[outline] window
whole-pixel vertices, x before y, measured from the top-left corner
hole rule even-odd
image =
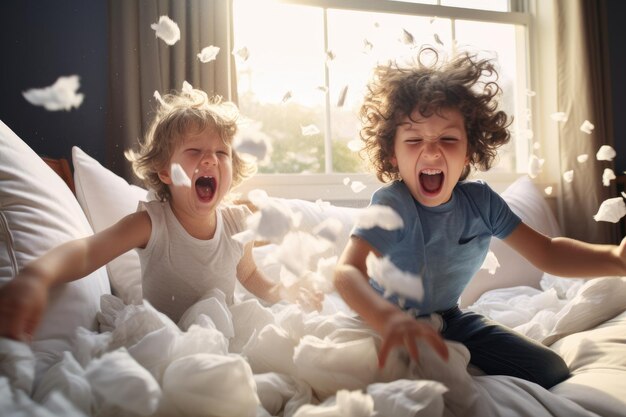
[[[276,187],[269,194],[290,197],[338,200],[369,199],[369,193],[379,186],[357,153],[360,147],[358,111],[364,87],[374,63],[410,55],[423,44],[429,44],[449,54],[457,50],[472,50],[496,59],[499,66],[500,84],[504,91],[501,101],[502,109],[514,116],[513,140],[499,152],[499,164],[483,175],[512,179],[517,173],[526,172],[532,141],[528,86],[526,45],[528,13],[512,10],[510,0],[439,0],[402,2],[393,0],[351,1],[341,0],[311,0],[285,1],[233,0],[234,42],[239,107],[246,118],[241,131],[244,149],[254,149],[259,159],[259,176],[253,180],[253,186]],[[307,182],[310,193],[314,184],[318,185],[314,195],[306,195],[302,182]],[[357,187],[345,187],[356,180],[364,183],[367,188]]]

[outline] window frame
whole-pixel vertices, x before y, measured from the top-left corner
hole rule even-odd
[[[527,65],[517,73],[523,78],[519,80],[529,86],[533,86],[532,79],[542,80],[534,76],[539,70],[535,51],[539,48],[538,36],[534,32],[533,18],[538,7],[535,0],[510,0],[511,11],[503,12],[414,3],[391,0],[273,0],[278,3],[318,7],[325,9],[332,9],[401,14],[425,17],[436,16],[454,19],[521,25],[526,28],[518,40],[526,46],[525,51],[517,50]],[[346,205],[364,206],[368,204],[371,194],[383,184],[372,173],[327,173],[316,174],[258,174],[242,183],[235,191],[245,196],[250,190],[261,188],[267,191],[270,196],[285,198],[298,198],[313,201],[319,199],[332,202],[340,201]],[[474,173],[472,177],[486,180],[495,191],[500,192],[525,173],[493,173],[488,171]],[[354,193],[344,182],[346,178],[363,183],[367,187],[359,193]],[[518,105],[527,106],[534,115],[537,107],[544,108],[545,104],[536,105],[534,99],[522,104],[519,100],[527,100],[526,96],[517,98]],[[538,138],[537,127],[545,130],[545,126],[537,123],[537,118],[533,116],[528,125]],[[553,174],[549,173],[538,178],[543,183],[553,183]],[[518,148],[515,153],[522,153],[522,159],[528,160],[531,150]],[[324,131],[326,145],[330,139],[328,127]]]

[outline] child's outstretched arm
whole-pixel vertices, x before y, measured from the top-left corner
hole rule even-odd
[[[139,246],[145,246],[150,235],[151,223],[146,212],[131,214],[106,230],[88,237],[67,242],[52,249],[27,265],[10,281],[0,288],[0,336],[25,341],[31,339],[45,309],[49,289],[55,285],[76,280],[89,274],[125,252]]]
[[[237,270],[237,275],[239,280],[245,288],[257,296],[273,304],[284,299],[291,302],[298,304],[306,310],[314,310],[321,311],[324,296],[323,293],[317,292],[312,289],[296,286],[291,290],[284,287],[267,278],[263,272],[258,269],[254,260],[252,252],[253,243],[248,243],[244,250],[244,255],[238,265]]]
[[[379,366],[384,367],[388,354],[394,346],[404,346],[414,360],[418,361],[418,351],[415,339],[419,338],[430,344],[433,348],[446,361],[448,357],[448,350],[440,334],[430,325],[416,319],[382,297],[371,287],[368,281],[366,262],[367,255],[375,250],[366,241],[353,236],[348,243],[336,267],[334,281],[336,289],[349,306],[356,312],[375,330],[382,336],[382,342],[379,353]]]
[[[535,266],[545,272],[564,277],[577,277],[622,276],[626,275],[626,238],[622,241],[620,245],[592,244],[573,239],[561,237],[550,238],[536,231],[522,222],[514,230],[504,241],[528,260]]]

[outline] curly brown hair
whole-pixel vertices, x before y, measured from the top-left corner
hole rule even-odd
[[[159,105],[155,115],[137,151],[129,150],[125,152],[126,158],[131,161],[133,170],[136,176],[143,181],[147,188],[154,190],[160,201],[167,201],[171,196],[169,187],[160,180],[158,172],[168,165],[175,148],[181,144],[188,135],[200,133],[209,128],[213,128],[226,145],[232,146],[233,139],[237,131],[237,124],[239,113],[237,106],[230,102],[223,102],[221,97],[217,96],[209,98],[205,92],[196,89],[186,88],[181,91],[167,94],[162,97],[155,93]],[[233,172],[232,187],[236,186],[256,172],[256,165],[242,158],[232,148],[232,158]]]
[[[497,83],[498,75],[493,63],[487,59],[479,59],[475,54],[464,52],[446,62],[434,48],[423,47],[409,65],[402,65],[397,62],[377,66],[368,85],[364,101],[360,109],[360,116],[362,124],[360,135],[364,145],[363,150],[374,169],[379,180],[383,182],[399,179],[398,169],[390,163],[394,153],[394,138],[399,121],[416,110],[424,117],[440,114],[443,109],[452,108],[459,110],[463,117],[468,138],[468,150],[469,162],[459,180],[467,179],[472,167],[488,170],[494,162],[498,147],[508,142],[510,138],[508,127],[513,120],[503,111],[497,110],[497,97],[502,91]]]

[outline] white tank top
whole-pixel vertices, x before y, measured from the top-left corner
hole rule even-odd
[[[183,313],[192,305],[203,298],[208,291],[217,288],[225,294],[227,303],[232,304],[234,295],[237,266],[244,253],[243,245],[230,237],[246,229],[245,218],[251,213],[247,207],[222,205],[217,208],[217,223],[214,237],[209,240],[202,240],[189,235],[174,215],[168,202],[152,201],[139,203],[138,211],[146,210],[152,221],[151,235],[145,249],[136,248],[141,262],[143,297],[147,300],[158,310],[170,317],[174,322],[178,322]]]

